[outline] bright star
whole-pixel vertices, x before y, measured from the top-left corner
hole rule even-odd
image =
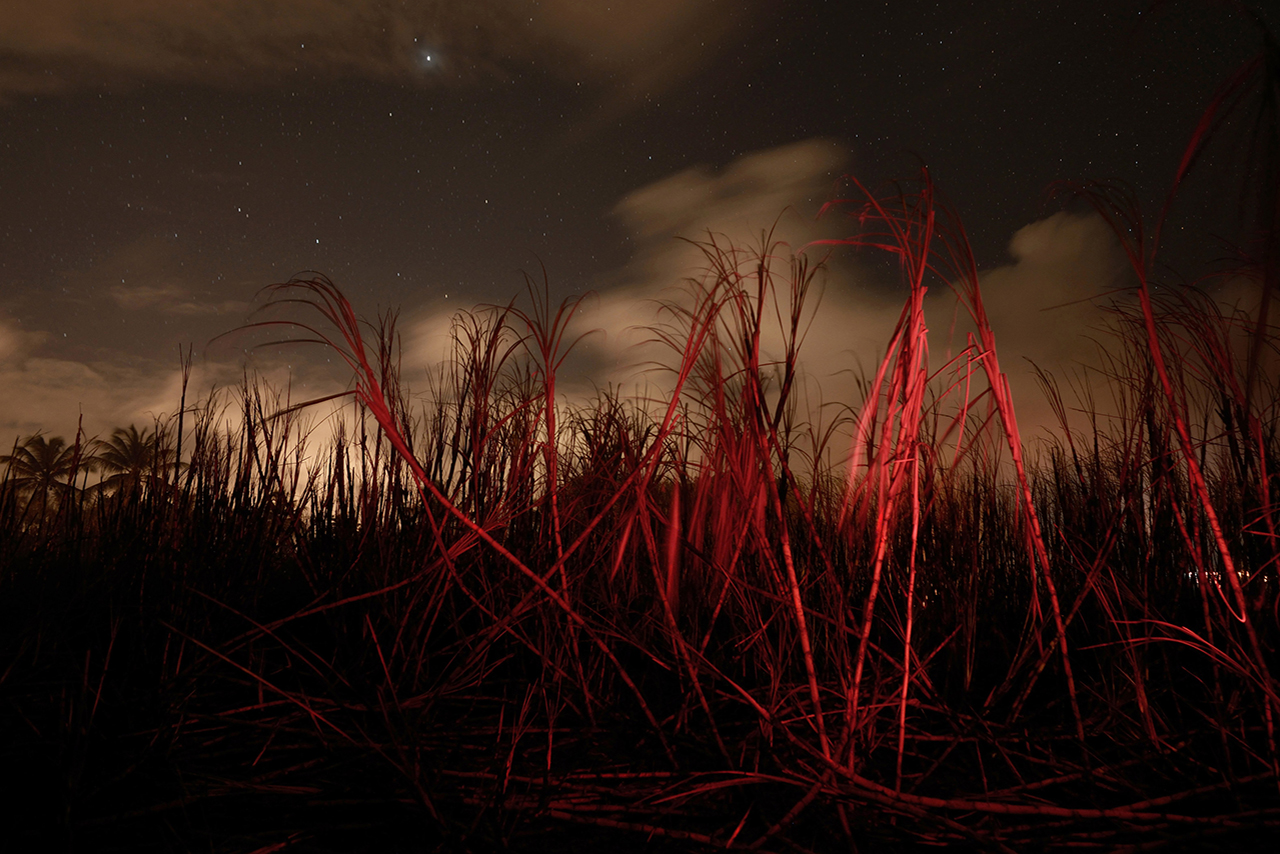
[[[416,49],[414,56],[415,63],[420,71],[436,73],[442,70],[442,56],[439,51],[425,46],[421,46]]]

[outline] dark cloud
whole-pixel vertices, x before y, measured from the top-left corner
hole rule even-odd
[[[244,314],[251,308],[247,302],[235,300],[213,301],[195,294],[180,285],[173,284],[149,285],[132,286],[114,285],[109,288],[110,297],[119,307],[127,311],[149,310],[173,315],[188,316],[230,314]]]
[[[536,65],[550,75],[610,90],[640,93],[660,89],[714,57],[732,20],[709,0],[617,0],[605,5],[576,0],[437,2],[396,3],[383,0],[111,0],[52,0],[37,3],[8,2],[0,6],[0,98],[62,92],[105,85],[133,85],[150,82],[238,87],[271,85],[303,75],[320,79],[355,78],[425,85],[505,76],[514,69]],[[742,5],[737,14],[746,16],[753,3]]]

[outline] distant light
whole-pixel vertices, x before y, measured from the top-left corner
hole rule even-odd
[[[420,71],[435,73],[441,71],[443,58],[438,52],[428,47],[423,46],[417,48],[413,54],[414,62]]]

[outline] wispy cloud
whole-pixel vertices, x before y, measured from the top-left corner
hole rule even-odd
[[[16,358],[0,359],[0,445],[7,446],[15,439],[40,431],[69,438],[81,423],[88,436],[107,436],[113,428],[130,424],[145,425],[174,418],[181,404],[182,378],[179,365],[131,359],[119,353],[92,361],[53,358],[30,352]],[[255,374],[296,402],[340,392],[345,378],[322,366],[299,362],[289,365],[273,361],[260,363]],[[244,377],[242,362],[197,359],[189,379],[187,405],[197,405],[208,398],[212,389],[220,389],[221,401],[230,402]],[[220,414],[234,424],[239,418],[235,406]],[[327,415],[328,407],[307,415],[314,420]]]
[[[181,370],[176,360],[160,361],[106,348],[93,348],[94,357],[82,359],[59,357],[46,345],[53,337],[47,330],[29,329],[0,313],[0,446],[7,446],[13,439],[41,431],[69,437],[81,422],[88,435],[106,435],[116,426],[151,423],[176,414],[181,396]],[[254,358],[248,368],[280,389],[290,389],[295,401],[338,392],[347,378],[314,360],[280,358],[299,355],[268,352]],[[236,388],[244,378],[245,356],[234,348],[222,358],[197,357],[189,383],[188,404],[207,396],[212,388]]]
[[[83,417],[86,431],[90,433],[108,432],[114,426],[129,423],[148,423],[154,415],[177,410],[176,398],[162,409],[151,413],[149,405],[155,398],[155,390],[165,384],[164,378],[127,361],[90,363],[31,355],[25,358],[0,363],[0,397],[5,403],[0,408],[0,443],[7,444],[17,437],[41,431],[69,436]]]
[[[136,286],[114,285],[109,289],[110,298],[120,307],[129,311],[152,311],[173,315],[191,317],[205,315],[230,315],[243,314],[249,310],[249,303],[241,300],[218,300],[211,298],[200,299],[187,288],[174,284],[145,284]]]
[[[13,364],[17,363],[24,359],[48,337],[46,333],[25,330],[16,322],[0,315],[0,365]]]
[[[711,0],[616,0],[606,5],[577,0],[475,0],[467,3],[305,0],[48,0],[38,3],[7,3],[0,7],[0,97],[58,92],[81,88],[154,81],[242,87],[274,85],[279,75],[300,72],[319,78],[362,78],[423,85],[505,75],[532,62],[551,74],[589,83],[610,79],[623,88],[638,91],[657,90],[714,57],[727,29],[760,4],[744,4],[730,17]]]

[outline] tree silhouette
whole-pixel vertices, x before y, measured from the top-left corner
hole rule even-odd
[[[139,492],[144,485],[150,485],[163,477],[169,466],[173,465],[175,454],[164,432],[145,428],[141,430],[132,424],[125,428],[115,428],[109,440],[95,442],[93,455],[97,464],[108,473],[95,488],[102,491],[118,492],[123,491]]]
[[[72,478],[81,472],[92,471],[96,466],[96,458],[75,445],[68,446],[64,438],[56,436],[47,439],[38,433],[28,437],[14,449],[14,453],[0,457],[0,464],[8,465],[10,485],[20,492],[29,495],[33,503],[37,501],[42,515],[51,503],[55,504],[74,489]]]

